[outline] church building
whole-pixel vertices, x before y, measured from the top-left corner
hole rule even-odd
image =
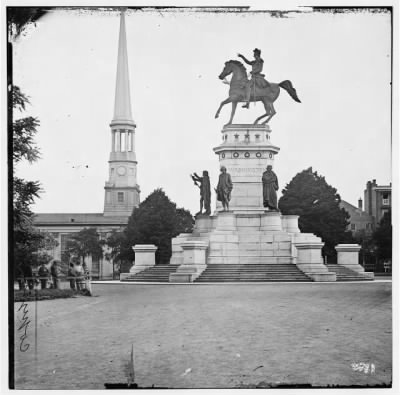
[[[115,96],[114,115],[110,125],[111,131],[111,146],[109,158],[109,170],[108,179],[105,183],[104,190],[104,209],[102,213],[39,213],[35,215],[34,225],[40,230],[51,233],[58,242],[58,246],[49,252],[57,260],[63,260],[67,241],[71,234],[78,232],[86,228],[96,228],[101,238],[106,238],[108,234],[114,230],[122,230],[127,224],[133,209],[140,204],[140,189],[137,183],[137,164],[135,150],[135,135],[136,125],[133,119],[131,108],[127,46],[124,11],[121,11]],[[88,257],[86,262],[93,278],[112,278],[114,269],[113,261],[105,258],[98,260]]]

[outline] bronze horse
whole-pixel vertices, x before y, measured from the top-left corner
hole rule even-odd
[[[245,88],[248,81],[246,70],[242,63],[236,60],[231,60],[226,62],[223,70],[219,77],[222,81],[227,76],[232,73],[232,77],[230,83],[229,96],[226,100],[222,101],[216,113],[215,118],[218,118],[220,111],[224,105],[231,102],[232,106],[231,116],[227,125],[231,124],[236,111],[237,103],[245,101]],[[255,120],[254,124],[256,124],[263,118],[267,116],[269,117],[262,123],[264,124],[268,123],[271,118],[276,114],[273,103],[278,97],[280,93],[280,88],[285,89],[292,98],[297,102],[301,102],[297,96],[296,91],[289,80],[285,80],[278,84],[276,83],[271,83],[265,88],[260,88],[256,86],[252,87],[251,92],[250,101],[254,102],[259,101],[263,102],[266,113]]]

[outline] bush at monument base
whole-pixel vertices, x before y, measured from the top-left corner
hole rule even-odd
[[[349,216],[347,212],[339,206],[341,199],[336,189],[328,184],[323,176],[319,175],[311,169],[311,167],[297,174],[282,191],[282,196],[279,201],[279,208],[284,215],[299,215],[299,227],[302,233],[312,233],[320,237],[325,244],[322,251],[324,256],[332,259],[336,256],[335,245],[342,243],[354,243],[351,233],[347,230]]]
[[[125,233],[125,239],[121,248],[120,258],[125,259],[134,260],[134,255],[133,246],[139,244],[155,244],[158,248],[156,254],[156,264],[168,264],[172,254],[171,247],[171,239],[181,233],[191,232],[193,228],[194,220],[190,212],[182,208],[176,208],[176,204],[171,201],[162,189],[156,189],[142,202],[138,208],[134,210],[129,220]]]

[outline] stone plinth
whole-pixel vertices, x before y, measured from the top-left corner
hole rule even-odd
[[[298,242],[294,244],[298,251],[297,258],[297,264],[322,264],[323,262],[321,252],[324,243],[320,242]]]
[[[267,211],[262,215],[261,220],[261,231],[282,231],[282,217],[280,213],[281,212],[271,211]]]
[[[135,253],[135,263],[130,270],[130,274],[136,274],[146,269],[155,265],[155,253],[158,248],[154,245],[136,245],[132,247]]]
[[[359,263],[359,252],[362,247],[357,244],[340,244],[335,247],[337,254],[337,264],[345,267],[357,273],[361,273],[367,277],[374,278],[374,272],[365,272],[365,270]]]
[[[300,231],[298,225],[298,220],[299,216],[297,215],[283,215],[282,218],[282,226],[283,230],[289,233],[300,233]]]
[[[176,273],[171,273],[169,279],[170,282],[192,282],[205,270],[206,266],[206,252],[208,245],[206,242],[197,240],[186,240],[180,245],[183,250],[183,264],[177,269]]]
[[[363,267],[359,265],[359,253],[361,246],[354,244],[340,244],[335,247],[337,254],[337,261],[338,265],[345,266],[349,268],[352,266],[359,267],[354,271],[363,271]]]
[[[200,235],[204,233],[207,233],[212,230],[215,227],[216,217],[214,216],[198,215],[196,216],[195,225],[193,231],[195,233]]]
[[[170,264],[179,265],[183,264],[183,250],[181,246],[183,242],[190,238],[193,235],[190,233],[183,233],[181,234],[180,234],[176,237],[172,239],[171,244],[172,250],[172,254],[170,262]]]
[[[219,164],[225,166],[232,179],[233,185],[233,189],[231,194],[230,209],[236,213],[244,212],[247,213],[251,212],[255,213],[264,211],[262,189],[262,175],[268,165],[273,165],[275,155],[279,152],[279,148],[271,143],[270,136],[271,130],[268,125],[259,125],[237,124],[235,125],[227,125],[222,130],[222,142],[219,146],[214,148],[214,152],[219,156]],[[217,202],[217,210],[220,210],[222,206],[220,202]]]
[[[336,273],[330,272],[326,266],[323,263],[321,252],[324,243],[317,241],[310,241],[306,242],[296,242],[295,245],[297,251],[297,255],[296,266],[304,273],[315,281],[336,281]]]

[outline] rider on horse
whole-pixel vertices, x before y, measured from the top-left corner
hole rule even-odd
[[[265,75],[260,73],[262,72],[264,60],[261,57],[261,51],[256,48],[253,52],[255,60],[251,61],[247,60],[243,55],[239,54],[237,55],[242,58],[247,64],[252,66],[251,77],[250,81],[246,85],[246,95],[245,99],[246,103],[242,108],[249,108],[249,105],[251,93],[252,88],[255,92],[256,87],[263,89],[269,86],[269,83],[264,79]]]

